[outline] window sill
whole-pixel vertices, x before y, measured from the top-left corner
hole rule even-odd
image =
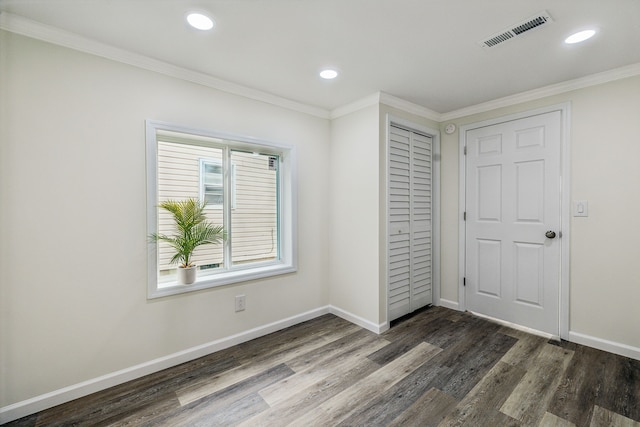
[[[295,265],[278,263],[264,266],[217,273],[213,274],[203,275],[197,278],[195,283],[188,285],[180,285],[175,282],[164,283],[148,291],[148,299],[153,299],[173,295],[185,293],[212,288],[220,286],[243,282],[296,272],[297,270]]]

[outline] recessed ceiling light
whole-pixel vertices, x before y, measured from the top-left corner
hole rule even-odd
[[[573,34],[565,39],[565,43],[568,44],[572,44],[579,43],[588,39],[594,36],[596,32],[595,30],[585,30]]]
[[[195,28],[201,30],[209,30],[213,28],[214,24],[213,20],[207,16],[201,13],[191,13],[187,15],[187,20],[190,25]]]
[[[335,78],[338,76],[338,72],[336,70],[332,69],[324,69],[319,74],[321,78],[330,80]]]

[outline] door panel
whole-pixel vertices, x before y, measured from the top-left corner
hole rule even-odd
[[[466,293],[467,308],[472,311],[559,336],[560,243],[558,238],[550,239],[544,235],[547,230],[559,232],[560,218],[560,169],[561,113],[557,111],[470,130],[466,134],[467,155],[466,162]]]
[[[502,283],[501,276],[502,245],[500,241],[481,239],[476,239],[478,259],[476,275],[477,277],[477,292],[487,296],[500,298],[502,295],[500,284]]]
[[[535,305],[539,307],[543,307],[544,285],[543,277],[544,265],[544,245],[516,242],[515,245],[515,288],[516,292],[515,301]]]
[[[480,221],[501,222],[502,206],[502,170],[501,165],[490,165],[477,167],[477,183],[478,205],[478,211],[477,216]]]
[[[391,125],[389,144],[389,203],[388,270],[389,319],[393,320],[432,302],[432,138]]]
[[[545,162],[541,159],[528,162],[522,162],[516,163],[516,195],[517,199],[516,218],[516,222],[533,222],[542,223],[544,219],[544,180]]]

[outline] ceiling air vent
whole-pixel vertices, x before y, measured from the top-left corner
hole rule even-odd
[[[547,25],[553,22],[553,20],[548,12],[544,11],[526,20],[513,25],[508,28],[496,33],[489,37],[477,43],[486,48],[493,47],[504,42],[508,41],[536,28]]]

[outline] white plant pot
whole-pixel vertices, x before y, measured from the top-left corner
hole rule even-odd
[[[187,268],[178,267],[177,271],[178,277],[178,285],[186,285],[193,284],[196,280],[196,274],[197,268],[195,265]]]

